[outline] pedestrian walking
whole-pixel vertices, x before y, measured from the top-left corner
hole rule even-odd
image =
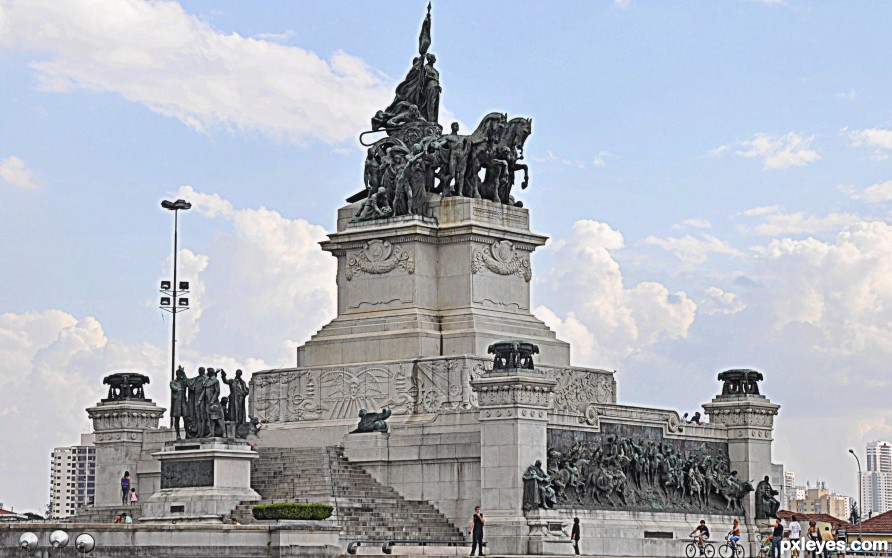
[[[799,524],[797,516],[793,515],[791,519],[791,523],[789,525],[789,536],[792,548],[791,553],[791,558],[798,558],[800,553],[799,550],[798,545],[801,535],[801,525]]]
[[[129,496],[129,501],[130,505],[135,505],[138,501],[138,496],[135,488],[131,488]]]
[[[580,536],[580,528],[579,521],[578,517],[574,519],[574,523],[571,532],[571,541],[573,541],[574,549],[576,555],[580,554],[579,546]]]
[[[472,544],[470,556],[474,555],[475,550],[479,547],[478,556],[484,556],[483,545],[483,529],[485,522],[480,506],[474,508],[474,514],[469,525],[468,533],[472,535]]]
[[[122,505],[127,505],[130,488],[130,475],[129,471],[125,471],[120,481],[121,491]]]

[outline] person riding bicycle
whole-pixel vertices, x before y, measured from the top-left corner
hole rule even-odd
[[[741,531],[738,519],[734,519],[733,522],[732,527],[729,533],[728,540],[732,550],[736,552],[737,544],[740,539]]]
[[[707,526],[705,520],[701,520],[700,524],[688,535],[694,537],[696,532],[697,533],[696,537],[701,555],[705,554],[704,549],[704,540],[709,538],[710,534]]]

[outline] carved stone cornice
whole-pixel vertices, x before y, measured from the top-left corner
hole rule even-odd
[[[362,249],[355,254],[347,258],[347,264],[345,272],[346,279],[350,281],[355,276],[363,273],[370,274],[385,274],[398,268],[403,270],[410,274],[415,272],[415,262],[412,254],[399,246],[392,244],[386,240],[377,239],[366,242]]]
[[[778,413],[780,405],[771,402],[763,396],[751,395],[747,396],[730,398],[725,396],[716,397],[709,403],[702,405],[712,423],[725,424],[729,429],[734,428],[763,429],[772,430],[774,417]],[[761,434],[754,437],[765,437]]]
[[[96,435],[96,442],[107,442],[121,440],[136,440],[140,438],[142,431],[158,428],[160,420],[166,409],[153,404],[138,404],[130,402],[126,403],[102,404],[87,409],[88,416],[93,421],[93,429]]]
[[[551,407],[553,390],[557,382],[534,371],[518,369],[513,369],[500,373],[490,372],[471,382],[472,387],[477,395],[478,406],[484,410],[488,408],[500,410],[505,407],[525,407],[531,411],[537,411],[540,418],[545,416],[545,412]]]
[[[475,274],[484,268],[496,274],[506,276],[516,274],[523,277],[528,283],[532,277],[532,272],[529,258],[519,254],[512,242],[505,240],[494,242],[488,246],[475,250],[472,257],[471,272]]]

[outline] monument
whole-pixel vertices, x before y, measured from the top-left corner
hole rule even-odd
[[[98,445],[107,444],[102,474],[117,498],[117,478],[124,465],[152,487],[141,518],[144,526],[177,520],[217,524],[260,499],[331,498],[340,526],[340,548],[393,542],[419,514],[394,512],[376,524],[375,502],[349,500],[357,485],[386,499],[390,510],[424,509],[426,523],[442,520],[448,527],[435,532],[455,543],[478,505],[483,509],[488,554],[570,554],[570,527],[578,517],[585,553],[602,556],[681,556],[687,533],[703,518],[717,531],[739,518],[753,553],[756,531],[777,511],[771,453],[773,421],[779,407],[761,393],[762,372],[739,369],[720,373],[721,393],[703,406],[711,422],[690,426],[673,410],[620,404],[613,371],[571,366],[570,347],[530,311],[531,253],[548,239],[530,230],[530,211],[519,198],[521,191],[536,184],[524,159],[533,119],[491,112],[467,135],[456,123],[440,124],[439,105],[444,90],[432,47],[432,17],[429,5],[410,67],[390,103],[371,116],[370,130],[359,136],[366,151],[362,183],[338,211],[336,228],[320,246],[337,259],[337,316],[297,349],[295,367],[254,372],[249,383],[221,371],[200,368],[192,379],[181,368],[171,383],[173,430],[157,429],[162,410],[144,398],[139,378],[132,376],[112,381],[109,399],[88,410],[94,419]],[[314,463],[322,473],[314,476],[302,469]],[[262,422],[262,436],[245,441]],[[230,388],[224,404],[222,383]]]

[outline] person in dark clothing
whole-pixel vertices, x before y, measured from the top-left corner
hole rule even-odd
[[[709,539],[710,533],[705,521],[706,520],[701,520],[699,524],[689,535],[693,537],[696,536],[697,542],[699,548],[699,552],[702,556],[705,554],[704,545],[704,540]]]
[[[129,471],[125,471],[121,479],[120,483],[122,494],[122,505],[126,505],[128,504],[130,488],[130,475]]]
[[[576,555],[580,554],[579,546],[580,534],[580,527],[578,518],[574,518],[574,522],[571,533],[571,541],[573,541],[574,549]]]
[[[472,544],[470,556],[473,556],[475,549],[479,548],[478,556],[484,556],[483,549],[483,529],[485,522],[483,515],[479,506],[476,506],[474,512],[475,512],[470,523],[468,532],[472,535]]]
[[[771,552],[772,558],[781,558],[781,544],[784,534],[784,527],[780,518],[778,518],[773,529],[772,536]]]

